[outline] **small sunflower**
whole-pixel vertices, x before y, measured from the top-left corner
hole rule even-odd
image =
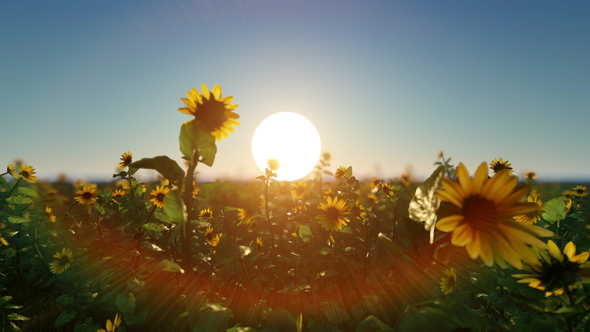
[[[121,180],[116,181],[115,185],[117,189],[130,189],[130,187],[128,181],[126,180],[121,179]]]
[[[302,199],[304,196],[306,192],[307,188],[307,182],[305,182],[301,180],[299,180],[298,183],[294,184],[291,192],[293,197],[297,199]]]
[[[217,141],[221,141],[223,137],[228,138],[228,132],[235,132],[233,126],[238,126],[241,124],[235,119],[239,119],[239,115],[233,112],[239,105],[231,104],[234,96],[221,97],[222,91],[219,85],[215,85],[210,93],[206,85],[202,82],[202,95],[194,88],[187,92],[188,99],[180,98],[186,104],[187,108],[179,108],[179,112],[194,116],[196,120],[202,121]]]
[[[374,188],[378,188],[380,186],[381,182],[381,181],[378,177],[374,177],[376,178],[373,178],[371,182],[371,186]]]
[[[363,220],[366,216],[365,209],[358,199],[351,204],[350,209],[351,214],[358,220]]]
[[[214,232],[213,228],[209,227],[208,227],[205,232],[205,238],[207,243],[212,246],[215,247],[217,246],[222,235],[222,233],[218,234],[214,234]]]
[[[121,316],[117,313],[113,322],[112,323],[110,319],[107,319],[106,327],[106,331],[105,329],[99,329],[98,332],[116,332],[117,329],[120,325],[122,321],[122,316]]]
[[[571,211],[572,206],[572,202],[571,200],[567,200],[566,207],[566,213],[570,213]]]
[[[393,189],[391,185],[387,183],[383,183],[381,187],[382,191],[384,192],[386,196],[391,197],[393,194]]]
[[[56,221],[56,217],[53,213],[52,209],[50,207],[46,207],[46,216],[50,221],[54,222]]]
[[[114,198],[121,197],[126,197],[127,193],[124,190],[118,189],[113,193],[112,197],[112,201],[116,203],[117,204],[121,205],[123,203],[121,203],[114,199]]]
[[[536,189],[535,189],[531,190],[531,191],[530,195],[534,197],[539,197],[541,195],[541,191]]]
[[[571,190],[575,193],[576,196],[583,197],[587,195],[588,193],[588,188],[584,186],[580,185],[579,185],[575,187]]]
[[[575,197],[575,192],[570,190],[566,190],[561,193],[563,194],[561,194],[564,200],[568,201]]]
[[[529,170],[525,172],[525,178],[528,180],[535,180],[537,176],[536,172],[532,170]]]
[[[274,158],[270,158],[269,160],[268,158],[267,164],[269,168],[271,171],[275,171],[278,170],[280,165],[278,160]]]
[[[74,199],[78,202],[82,204],[92,204],[96,202],[97,201],[97,197],[98,195],[96,185],[86,185],[83,187],[84,188],[77,191],[74,197]]]
[[[379,202],[379,200],[377,196],[373,194],[368,194],[367,197],[368,200],[371,205],[377,205]]]
[[[346,168],[343,166],[342,166],[338,168],[335,173],[335,178],[337,179],[341,179],[345,176],[346,172]]]
[[[348,206],[344,200],[338,200],[338,197],[334,198],[328,197],[325,202],[320,203],[319,209],[325,212],[315,217],[322,225],[326,230],[330,230],[334,231],[338,230],[342,230],[342,225],[346,226],[346,222],[350,222],[344,216],[350,213],[348,210]]]
[[[516,215],[523,215],[538,211],[539,205],[532,202],[520,202],[521,198],[530,191],[530,186],[523,186],[517,187],[518,178],[510,175],[509,170],[501,171],[489,178],[488,174],[487,163],[483,162],[479,166],[471,180],[467,169],[463,163],[459,163],[457,170],[457,183],[448,178],[441,179],[444,190],[437,190],[436,195],[445,204],[438,209],[440,220],[435,227],[444,232],[452,232],[451,243],[456,246],[464,246],[472,260],[481,257],[484,263],[489,266],[493,265],[494,259],[500,266],[505,267],[505,261],[518,268],[522,267],[521,259],[525,260],[531,257],[531,253],[526,243],[546,249],[547,245],[536,237],[550,237],[554,233],[541,227],[517,222],[512,218]]]
[[[403,173],[400,178],[403,185],[407,187],[408,186],[411,184],[411,177],[409,173]]]
[[[580,276],[580,270],[590,268],[590,262],[587,262],[589,255],[588,251],[580,254],[576,255],[576,247],[573,242],[569,242],[565,247],[562,253],[556,244],[550,239],[547,244],[549,251],[536,248],[532,248],[535,258],[522,268],[534,274],[515,274],[513,277],[522,279],[517,283],[528,283],[530,287],[544,291],[546,296],[563,294],[566,286],[571,290],[579,286],[583,283],[590,283],[590,278],[584,278]]]
[[[444,274],[447,276],[441,278],[440,288],[445,295],[447,295],[453,291],[454,287],[456,287],[457,283],[457,278],[455,268],[445,269]]]
[[[56,189],[52,188],[52,189],[47,190],[46,195],[46,199],[49,200],[54,200],[58,195],[58,191]]]
[[[443,150],[440,150],[439,154],[438,155],[437,160],[441,159],[443,156]]]
[[[9,244],[0,234],[0,241],[3,245],[8,246]]]
[[[199,212],[199,218],[205,219],[207,218],[211,218],[212,216],[212,210],[210,209],[204,209]]]
[[[197,194],[198,196],[199,190],[197,187],[196,181],[193,181],[193,191],[192,189],[193,198],[196,198]]]
[[[324,198],[325,198],[329,197],[333,199],[333,198],[337,197],[337,193],[332,190],[333,189],[329,189],[324,192]]]
[[[260,238],[262,237],[257,237],[256,240],[256,242],[258,249],[259,252],[263,250],[264,244],[262,239]]]
[[[252,210],[248,210],[239,208],[238,211],[239,211],[238,214],[239,219],[245,224],[247,225],[251,224],[253,218],[256,213],[256,212]]]
[[[73,260],[73,252],[69,249],[63,248],[61,253],[57,252],[53,257],[55,258],[49,265],[52,272],[56,274],[60,274],[64,272],[70,265]]]
[[[330,152],[326,151],[327,152],[324,152],[322,156],[324,161],[327,162],[329,162],[331,160],[331,156],[332,157]]]
[[[11,174],[13,177],[18,178],[18,173],[16,173],[15,168],[10,162],[7,167],[7,172]]]
[[[150,202],[159,207],[162,208],[164,207],[164,199],[169,192],[170,188],[163,186],[156,186],[156,189],[152,190],[151,194],[150,195]]]
[[[509,174],[512,175],[514,171],[512,167],[509,167],[512,165],[507,161],[509,160],[503,161],[502,157],[501,159],[500,157],[498,161],[497,157],[496,159],[492,161],[490,165],[490,169],[494,171],[494,173],[497,173],[501,171],[506,169],[509,170]]]
[[[543,202],[536,197],[530,196],[529,195],[526,202],[530,202],[538,204],[539,206],[537,210],[529,213],[528,214],[518,215],[514,216],[513,218],[517,221],[527,224],[533,224],[537,222],[537,221],[541,219],[540,215],[544,213],[543,208]]]
[[[120,159],[121,161],[119,164],[119,169],[123,170],[124,169],[132,162],[132,153],[128,151],[129,152],[125,152]]]
[[[26,181],[30,183],[36,183],[36,182],[37,177],[33,175],[36,174],[34,168],[31,166],[29,166],[26,164],[20,166],[18,175],[19,175]]]

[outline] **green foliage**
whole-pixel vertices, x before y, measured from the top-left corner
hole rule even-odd
[[[175,161],[166,156],[158,156],[153,158],[144,158],[138,161],[131,163],[130,166],[135,168],[154,169],[164,177],[172,182],[176,182],[181,181],[184,177],[185,173]]]
[[[199,162],[211,167],[214,162],[217,149],[214,138],[207,129],[205,124],[201,121],[195,119],[182,123],[179,139],[180,145],[180,149],[184,157],[192,163],[190,164],[195,164],[196,161],[192,160],[195,149],[200,157]]]
[[[557,197],[550,200],[545,203],[543,209],[545,212],[541,215],[544,220],[551,222],[553,222],[564,219],[567,213],[565,200],[561,197]]]
[[[258,206],[253,194],[248,190],[235,184],[224,182],[218,182],[216,183],[208,183],[203,185],[202,190],[204,198],[209,204],[214,205],[228,206],[250,210],[256,210]]]

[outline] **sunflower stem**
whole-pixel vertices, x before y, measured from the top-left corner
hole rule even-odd
[[[12,193],[16,188],[22,179],[22,177],[19,177],[11,189],[8,193],[6,197],[10,197]],[[0,212],[4,207],[5,203],[4,200],[0,206]]]
[[[188,169],[185,185],[184,201],[187,212],[187,220],[182,221],[182,229],[181,244],[183,263],[185,270],[192,269],[193,265],[191,248],[190,243],[190,234],[192,234],[191,225],[191,221],[194,215],[193,206],[194,199],[192,194],[193,190],[193,181],[196,181],[194,175],[199,159],[199,155],[197,149],[195,149]]]
[[[269,225],[269,229],[271,237],[271,250],[274,250],[274,233],[272,228],[272,224],[270,218],[268,206],[268,188],[270,176],[267,174],[266,178],[265,187],[265,208],[267,219]]]
[[[37,231],[39,226],[40,226],[44,219],[41,219],[38,223],[34,230],[34,232],[33,243],[37,253],[39,255],[39,259],[45,271],[50,277],[55,279],[53,275],[47,266],[41,253],[37,245]]]

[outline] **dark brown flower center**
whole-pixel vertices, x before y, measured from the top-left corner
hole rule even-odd
[[[542,270],[539,279],[546,288],[547,291],[553,291],[574,284],[580,280],[580,271],[579,266],[577,263],[569,261],[568,257],[564,255],[563,263],[552,257],[550,262],[542,261]]]
[[[197,113],[195,116],[196,119],[202,121],[206,125],[208,129],[212,131],[220,128],[227,119],[225,115],[226,108],[224,103],[217,100],[211,95],[209,100],[203,100],[203,104],[199,105]]]
[[[70,262],[68,261],[70,261],[68,256],[62,256],[60,259],[60,265],[63,265],[64,266]]]
[[[337,208],[333,207],[329,207],[326,211],[327,219],[331,221],[333,221],[337,220],[340,216],[340,212]]]
[[[28,178],[30,176],[28,172],[24,170],[20,172],[22,173],[21,174],[24,178]]]
[[[469,223],[473,227],[480,230],[485,230],[497,222],[500,217],[496,206],[492,201],[476,196],[468,196],[463,203],[463,213],[465,222]]]
[[[582,193],[583,195],[584,191],[583,189],[576,189],[575,193],[576,191],[576,193],[581,195]]]
[[[88,200],[92,198],[93,196],[94,195],[90,192],[85,192],[82,194],[82,198],[86,200]]]
[[[163,193],[158,193],[156,196],[156,200],[160,202],[163,202],[164,198],[166,195]]]

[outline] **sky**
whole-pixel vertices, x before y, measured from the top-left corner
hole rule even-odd
[[[408,171],[417,179],[429,176],[441,148],[454,164],[462,161],[472,173],[481,162],[507,158],[519,177],[528,169],[536,170],[539,180],[590,180],[590,36],[590,1],[328,1],[324,0],[130,1],[6,1],[0,4],[0,157],[5,164],[19,158],[35,168],[40,179],[53,180],[61,172],[70,179],[109,180],[123,152],[132,151],[134,159],[165,155],[182,162],[178,144],[180,125],[192,117],[177,112],[188,89],[220,84],[224,96],[233,95],[241,124],[229,138],[217,143],[218,151],[213,167],[198,165],[199,179],[248,180],[262,174],[253,160],[251,142],[256,127],[267,117],[278,112],[295,112],[309,119],[319,132],[323,151],[332,152],[331,169],[350,165],[358,178],[395,178]],[[138,177],[154,175],[140,170]]]

